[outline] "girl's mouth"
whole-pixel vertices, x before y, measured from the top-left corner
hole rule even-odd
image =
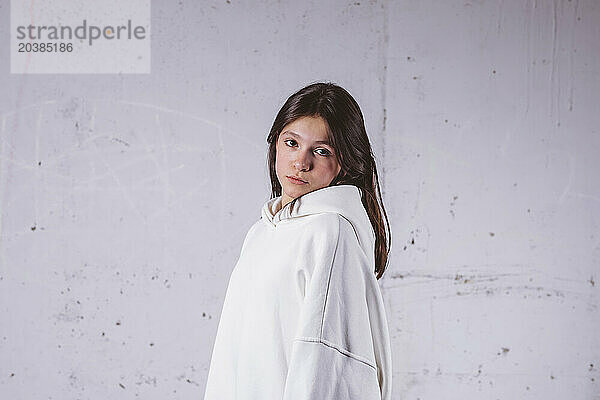
[[[292,176],[286,176],[290,182],[300,185],[307,184],[307,182],[302,180],[298,178],[296,178]]]

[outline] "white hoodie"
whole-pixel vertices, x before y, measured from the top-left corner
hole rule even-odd
[[[381,294],[374,272],[374,234],[367,214],[361,202],[360,188],[350,185],[339,185],[319,189],[300,196],[293,207],[289,203],[281,210],[281,196],[265,202],[261,218],[249,230],[244,241],[239,259],[231,274],[220,318],[207,381],[204,400],[391,400],[392,361],[387,321]]]

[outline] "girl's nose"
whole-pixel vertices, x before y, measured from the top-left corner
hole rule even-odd
[[[297,159],[295,160],[294,165],[296,169],[301,170],[308,170],[310,166],[309,162],[304,155],[299,155]]]

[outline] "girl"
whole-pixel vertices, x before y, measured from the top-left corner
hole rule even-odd
[[[243,243],[240,256],[231,274],[215,340],[204,400],[391,400],[392,359],[386,315],[378,282],[386,267],[390,243],[390,228],[381,198],[375,162],[359,106],[346,90],[332,83],[314,83],[300,90],[289,97],[277,115],[268,137],[268,164],[272,189],[271,199],[264,204],[261,217],[249,230]]]

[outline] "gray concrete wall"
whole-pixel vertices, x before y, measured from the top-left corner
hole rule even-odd
[[[315,80],[331,80],[347,88],[361,105],[380,169],[385,200],[393,231],[392,263],[381,282],[393,341],[394,399],[600,399],[600,337],[599,296],[600,266],[600,112],[600,4],[596,1],[422,1],[248,2],[152,1],[152,71],[150,75],[9,75],[9,1],[0,2],[1,71],[0,124],[0,397],[4,399],[202,399],[210,356],[229,274],[238,256],[243,237],[268,197],[265,138],[278,108],[291,92]]]

